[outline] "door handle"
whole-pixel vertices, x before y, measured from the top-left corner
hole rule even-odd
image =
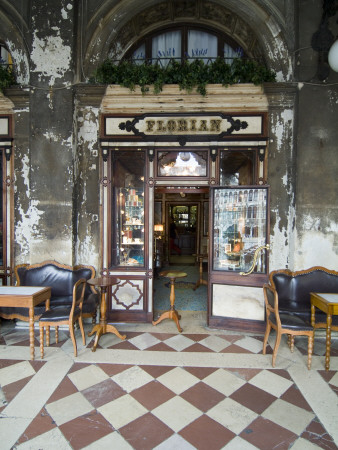
[[[240,272],[239,275],[244,276],[246,276],[252,273],[255,268],[259,252],[260,253],[264,249],[268,250],[270,249],[270,245],[268,244],[266,245],[264,245],[257,248],[254,254],[253,262],[250,268],[247,272]]]

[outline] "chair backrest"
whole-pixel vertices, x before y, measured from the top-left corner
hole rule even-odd
[[[70,313],[70,317],[73,317],[76,306],[77,308],[78,306],[81,312],[83,303],[85,290],[86,286],[86,279],[82,278],[76,282],[73,288],[73,298],[72,307]]]
[[[266,320],[269,320],[270,315],[272,315],[271,319],[277,323],[278,324],[280,324],[280,320],[278,306],[278,295],[276,290],[272,286],[268,284],[264,284],[263,286],[263,290],[266,309]]]

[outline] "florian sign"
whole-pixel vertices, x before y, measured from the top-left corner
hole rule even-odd
[[[263,115],[247,116],[234,116],[223,114],[211,114],[207,115],[197,114],[182,114],[164,115],[146,114],[134,117],[116,117],[106,116],[104,133],[105,138],[112,138],[133,137],[133,141],[137,136],[140,140],[179,141],[181,144],[189,141],[210,140],[220,139],[234,135],[247,135],[262,136],[263,130]]]
[[[222,119],[198,119],[200,120],[189,118],[191,119],[182,118],[164,119],[157,119],[153,120],[149,119],[145,121],[146,125],[146,133],[203,133],[220,133],[221,131]],[[247,124],[241,124],[246,127]]]

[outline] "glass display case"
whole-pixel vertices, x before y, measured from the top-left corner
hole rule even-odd
[[[255,253],[258,248],[267,244],[268,230],[268,187],[241,187],[235,188],[231,187],[213,188],[213,270],[232,271],[245,272],[249,270],[254,260]],[[258,255],[255,272],[260,273],[266,273],[267,267],[266,252],[263,252]]]
[[[120,151],[115,157],[113,163],[114,178],[113,199],[112,236],[112,266],[125,266],[144,267],[145,259],[145,230],[144,197],[144,151],[137,154],[132,157],[128,151]]]
[[[144,266],[144,210],[143,191],[139,189],[124,188],[119,192],[121,204],[120,215],[121,232],[120,239],[120,250],[122,259],[120,259],[120,265]]]

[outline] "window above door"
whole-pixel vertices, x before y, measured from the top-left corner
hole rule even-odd
[[[161,29],[146,36],[135,44],[126,55],[126,58],[131,59],[136,63],[141,64],[145,62],[158,63],[165,67],[171,60],[186,60],[191,61],[195,59],[202,59],[207,63],[219,57],[225,58],[226,62],[230,63],[236,58],[241,58],[245,56],[242,48],[236,42],[226,35],[209,29],[205,29],[191,25],[183,25],[169,28]]]

